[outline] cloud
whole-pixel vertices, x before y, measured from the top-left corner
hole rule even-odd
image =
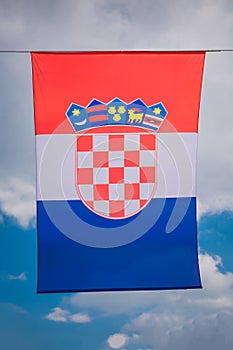
[[[172,4],[159,0],[146,0],[142,2],[138,0],[119,1],[109,0],[90,0],[86,2],[79,0],[70,0],[65,2],[60,0],[56,4],[51,3],[48,8],[48,1],[31,1],[29,5],[26,1],[1,2],[0,21],[0,41],[3,47],[18,47],[44,49],[72,49],[76,48],[83,49],[103,49],[148,48],[152,49],[191,48],[198,48],[218,46],[230,46],[232,33],[232,8],[224,1],[199,1],[189,1],[188,5],[184,0],[174,0]],[[216,25],[220,18],[224,18],[219,29]],[[208,27],[206,24],[208,19]]]
[[[2,48],[49,50],[78,50],[141,49],[158,50],[220,48],[232,46],[233,24],[233,7],[228,0],[202,1],[191,1],[187,4],[184,0],[176,0],[171,3],[160,0],[155,1],[151,0],[142,1],[138,0],[119,1],[107,0],[92,0],[84,2],[80,0],[59,1],[49,7],[47,1],[31,1],[30,4],[23,1],[0,2],[0,43]],[[231,154],[227,150],[233,149],[232,128],[232,119],[229,111],[233,110],[233,101],[231,97],[233,86],[232,53],[207,53],[202,97],[199,146],[198,181],[199,215],[233,209],[233,201],[230,195],[233,190],[233,171]],[[2,130],[0,141],[1,171],[1,196],[5,197],[5,193],[9,187],[9,177],[15,177],[32,191],[34,187],[34,145],[33,106],[30,59],[29,55],[0,55],[1,75],[1,106],[0,115]],[[21,198],[20,205],[11,207],[10,198],[3,198],[2,210],[7,214],[17,218],[20,224],[26,227],[35,213],[34,209],[25,198]],[[12,196],[19,198],[20,190],[14,186]],[[221,17],[221,26],[216,26]]]
[[[233,314],[228,312],[221,312],[217,314],[212,314],[202,315],[199,317],[190,317],[178,314],[174,316],[168,313],[162,315],[158,315],[154,312],[150,312],[142,315],[132,321],[131,324],[126,327],[128,330],[135,329],[140,332],[140,344],[149,344],[152,349],[169,349],[170,347],[177,348],[184,350],[188,348],[191,350],[198,349],[203,350],[207,348],[228,350],[232,347],[233,339],[230,331],[229,330],[229,324],[232,324],[233,318]],[[129,349],[134,349],[134,347],[129,346]],[[129,336],[129,344],[132,342]]]
[[[51,312],[44,317],[47,319],[56,322],[68,322],[68,320],[70,313],[68,311],[64,310],[59,307],[56,307],[52,309],[52,312]]]
[[[230,65],[230,61],[233,57],[233,53],[227,54],[207,54],[201,105],[199,142],[198,161],[198,185],[199,207],[199,214],[222,212],[222,211],[227,210],[233,211],[233,202],[231,194],[233,190],[233,184],[231,180],[233,174],[232,159],[230,150],[233,148],[233,140],[232,135],[233,125],[231,116],[229,112],[233,107],[233,101],[231,97],[231,92],[233,88],[233,71]]]
[[[20,306],[13,304],[11,304],[13,309],[14,311],[15,309],[15,312],[22,314],[26,314],[27,312],[25,309]]]
[[[27,279],[27,277],[26,272],[23,272],[18,275],[9,275],[8,274],[7,279],[11,280],[15,280],[26,281]]]
[[[70,300],[72,308],[83,307],[99,310],[104,317],[120,314],[128,315],[130,321],[122,326],[116,334],[123,334],[127,336],[127,350],[133,350],[138,348],[145,349],[149,348],[165,350],[172,347],[184,350],[188,349],[195,350],[198,343],[198,349],[202,350],[209,348],[217,350],[222,343],[222,350],[229,350],[233,344],[233,340],[232,333],[229,326],[233,321],[233,274],[229,272],[225,273],[221,272],[222,264],[222,259],[218,256],[211,256],[205,253],[199,256],[203,286],[202,290],[159,291],[151,292],[132,292],[88,294],[80,293],[72,296]],[[106,341],[106,346],[110,346],[109,341],[111,334]],[[68,303],[68,299],[62,301]]]
[[[73,314],[69,316],[70,322],[79,323],[87,323],[91,322],[91,319],[89,315],[84,313],[75,313],[77,314]]]
[[[73,323],[87,323],[91,322],[91,319],[89,315],[85,313],[73,313],[73,314],[69,311],[63,309],[59,307],[56,307],[52,309],[52,312],[51,312],[44,317],[45,318],[52,321],[56,322]]]
[[[159,349],[164,350],[172,348],[183,350],[189,349],[192,350],[196,349],[203,350],[207,348],[216,349],[229,350],[233,345],[233,336],[230,325],[233,321],[233,273],[228,273],[224,274],[219,269],[222,263],[220,258],[216,256],[212,257],[207,254],[202,254],[200,257],[201,270],[204,288],[200,290],[165,292],[158,292],[152,301],[149,295],[153,293],[148,293],[149,298],[151,305],[135,317],[133,316],[130,321],[121,328],[120,332],[128,336],[127,350],[132,350],[138,347],[150,347],[154,350]],[[132,292],[131,298],[135,298]],[[146,294],[143,298],[147,298]]]
[[[116,333],[110,336],[109,337],[107,341],[108,345],[113,349],[120,349],[126,345],[128,340],[128,336],[126,334],[120,333]]]
[[[0,183],[0,208],[3,213],[11,217],[15,218],[22,227],[26,228],[30,223],[33,217],[35,217],[35,190],[33,186],[26,182],[20,179],[16,178],[10,178],[6,181]]]
[[[11,312],[11,311],[21,314],[25,314],[28,312],[25,309],[18,305],[12,303],[8,303],[0,302],[0,304],[1,314],[5,313],[3,311],[4,309]]]

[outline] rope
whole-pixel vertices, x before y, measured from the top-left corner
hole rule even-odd
[[[197,50],[193,49],[195,50],[115,50],[98,50],[94,51],[78,50],[66,50],[62,51],[56,50],[0,50],[0,54],[30,54],[31,52],[40,53],[85,53],[91,52],[96,53],[107,52],[111,53],[112,52],[133,52],[131,53],[138,52],[146,53],[155,52],[178,52],[176,53],[183,52],[201,52],[214,53],[229,52],[233,52],[233,49],[209,49]]]

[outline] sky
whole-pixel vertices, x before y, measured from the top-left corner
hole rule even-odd
[[[0,156],[1,162],[0,177],[0,347],[7,350],[18,348],[39,350],[52,348],[57,350],[88,349],[105,350],[119,349],[123,350],[212,349],[228,350],[233,348],[232,326],[233,322],[233,260],[232,256],[233,238],[232,232],[233,222],[233,159],[232,155],[233,143],[232,133],[233,129],[232,113],[233,107],[233,52],[208,52],[205,61],[199,127],[198,168],[197,177],[198,199],[198,233],[199,257],[203,290],[138,292],[48,294],[36,295],[37,261],[37,235],[35,225],[35,171],[33,105],[30,54],[0,53]],[[80,0],[52,1],[0,0],[0,50],[194,50],[233,49],[233,2],[229,0],[164,1],[160,0],[88,0],[84,2]]]

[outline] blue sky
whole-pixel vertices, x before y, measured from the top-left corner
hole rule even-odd
[[[0,178],[0,342],[3,349],[12,350],[16,347],[39,350],[50,348],[61,350],[77,349],[84,350],[94,349],[103,350],[119,349],[136,350],[196,349],[227,350],[233,347],[232,325],[233,321],[233,261],[232,256],[233,198],[232,136],[233,84],[232,52],[208,53],[206,57],[201,106],[198,158],[198,226],[199,256],[203,286],[203,290],[110,293],[36,294],[37,260],[37,235],[35,227],[35,174],[33,108],[30,59],[29,54],[0,54],[0,134],[0,155],[1,159]],[[118,49],[179,50],[232,48],[233,22],[233,6],[230,0],[194,1],[176,0],[172,2],[145,0],[118,0],[60,1],[54,2],[17,0],[0,2],[0,49],[51,50],[111,50]]]

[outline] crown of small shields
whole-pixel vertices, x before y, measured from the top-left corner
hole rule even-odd
[[[168,113],[161,101],[150,106],[147,106],[141,99],[137,99],[128,104],[118,98],[115,98],[106,104],[96,99],[94,99],[85,107],[75,103],[71,103],[66,113],[67,116],[74,130],[78,132],[85,129],[106,125],[130,125],[143,127],[157,132],[159,128],[166,117]]]

